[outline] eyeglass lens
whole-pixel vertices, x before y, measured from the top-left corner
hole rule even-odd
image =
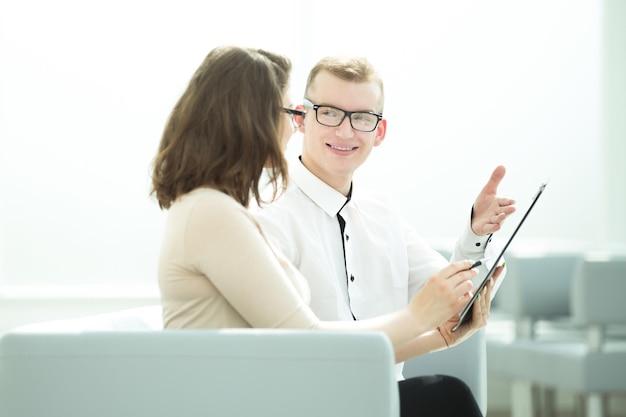
[[[348,113],[346,111],[330,106],[316,106],[316,118],[319,123],[331,127],[335,127],[341,124]],[[354,112],[350,114],[350,122],[353,129],[360,131],[369,132],[375,129],[379,120],[378,116],[365,112]]]

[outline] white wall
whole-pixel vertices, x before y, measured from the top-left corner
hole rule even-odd
[[[604,184],[609,173],[600,169],[623,140],[603,141],[600,109],[604,91],[612,91],[603,85],[602,6],[597,1],[419,1],[408,11],[401,1],[347,3],[324,1],[312,3],[233,1],[217,6],[211,2],[112,1],[100,3],[65,0],[56,2],[0,0],[1,35],[0,40],[0,191],[0,284],[45,293],[62,284],[73,293],[78,285],[154,285],[155,265],[164,215],[149,197],[149,167],[168,113],[200,61],[212,47],[228,42],[263,47],[288,54],[294,61],[293,96],[300,99],[308,67],[325,54],[350,53],[365,55],[378,66],[386,81],[388,137],[358,174],[359,183],[393,192],[408,219],[428,238],[454,237],[464,225],[470,205],[495,165],[504,164],[509,169],[500,193],[516,198],[522,209],[543,179],[550,178],[550,186],[519,239],[574,240],[597,246],[626,238],[608,233],[625,220],[617,213],[607,213]],[[299,136],[293,137],[289,153],[297,153]]]
[[[235,1],[217,5],[202,1],[116,1],[100,3],[65,0],[56,2],[0,0],[0,191],[0,294],[6,296],[51,295],[154,293],[156,263],[164,214],[148,196],[150,164],[168,113],[202,58],[216,45],[230,43],[258,46],[288,54],[294,61],[293,100],[301,98],[307,71],[320,56],[348,53],[365,55],[379,68],[386,82],[388,137],[357,174],[358,185],[385,189],[395,196],[403,212],[423,235],[433,240],[454,238],[464,225],[472,201],[497,163],[509,169],[500,193],[517,199],[521,214],[541,181],[550,178],[548,189],[519,236],[519,243],[572,241],[593,247],[626,243],[623,182],[624,82],[619,13],[604,13],[601,1],[539,0],[519,2],[446,0],[414,2],[409,13],[404,2],[335,2],[323,0],[313,3]],[[290,144],[289,155],[297,154],[301,139],[296,134]],[[505,238],[519,217],[513,217],[499,237]]]

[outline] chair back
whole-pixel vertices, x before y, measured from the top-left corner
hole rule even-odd
[[[23,417],[91,417],[184,416],[188,417],[265,415],[274,417],[365,416],[397,416],[399,407],[392,346],[384,333],[354,333],[295,330],[248,329],[200,330],[104,330],[106,318],[99,314],[96,329],[89,329],[87,317],[80,319],[80,326],[67,320],[52,324],[66,326],[61,330],[47,325],[30,326],[6,333],[0,340],[0,416]]]

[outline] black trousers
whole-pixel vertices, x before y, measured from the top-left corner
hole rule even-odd
[[[479,407],[469,387],[462,381],[455,377],[444,375],[425,376],[409,378],[398,382],[399,389],[400,417],[483,417]]]

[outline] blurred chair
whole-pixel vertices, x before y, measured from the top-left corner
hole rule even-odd
[[[486,415],[487,409],[487,368],[485,330],[481,329],[461,344],[450,348],[411,359],[405,362],[403,374],[406,378],[426,375],[441,374],[454,376],[464,381],[470,388],[483,414]]]
[[[523,323],[517,334],[504,338],[488,338],[487,347],[489,372],[512,379],[512,416],[542,415],[554,413],[554,390],[568,391],[580,395],[580,409],[585,409],[588,417],[605,417],[606,395],[616,392],[626,392],[626,314],[622,297],[626,290],[626,256],[605,254],[600,256],[589,253],[573,259],[568,255],[558,254],[533,257],[512,257],[506,262],[511,268],[500,291],[505,291],[505,282],[519,299],[501,303],[503,310],[508,308],[517,323]],[[534,387],[547,388],[545,400],[547,407],[540,411]]]
[[[392,345],[383,333],[357,333],[262,329],[181,330],[160,330],[160,308],[154,306],[67,320],[60,320],[21,327],[5,334],[0,340],[0,417],[97,417],[178,416],[192,417],[212,415],[228,417],[258,415],[282,417],[305,416],[398,416],[399,408]]]
[[[484,416],[487,410],[487,370],[486,353],[485,330],[481,329],[464,342],[451,348],[418,357],[405,361],[403,372],[404,378],[438,374],[449,375],[459,378],[469,386]],[[432,246],[448,260],[453,253],[448,248],[454,246],[454,241],[431,241]]]
[[[533,338],[542,325],[549,325],[554,326],[561,320],[567,319],[570,314],[570,302],[569,297],[573,274],[578,262],[585,253],[581,251],[561,252],[526,252],[510,252],[506,258],[507,273],[497,293],[495,311],[503,318],[513,320],[514,336],[519,337]]]
[[[483,414],[486,415],[487,409],[487,368],[485,330],[481,329],[462,343],[447,349],[410,359],[404,363],[403,376],[407,378],[420,376],[440,374],[454,376],[465,382],[471,390]],[[455,246],[453,241],[433,241],[432,246],[447,259],[451,259],[452,251],[446,248]]]

